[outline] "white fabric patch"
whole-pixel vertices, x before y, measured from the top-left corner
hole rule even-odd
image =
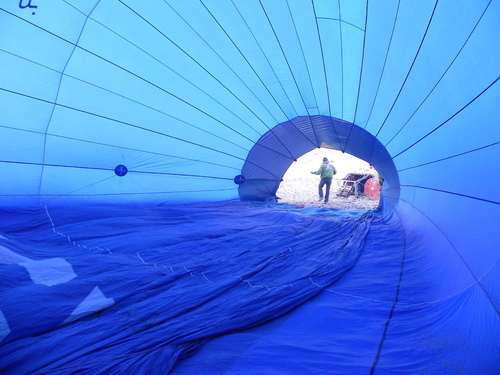
[[[113,298],[107,298],[97,286],[92,291],[77,307],[64,322],[64,324],[74,321],[83,317],[94,313],[112,306],[115,302]]]
[[[53,258],[42,260],[33,260],[18,254],[0,245],[0,263],[9,264],[18,264],[26,268],[33,282],[37,284],[41,284],[51,286],[70,281],[77,276],[74,272],[71,264],[62,258]]]
[[[51,259],[39,260],[41,261],[30,260],[26,262],[18,263],[27,269],[33,282],[37,284],[41,284],[51,286],[67,282],[71,280],[77,276],[74,272],[71,264],[62,258],[49,258]]]
[[[0,246],[0,263],[7,264],[14,264],[26,261],[30,260],[29,259],[14,252],[2,246]]]
[[[11,331],[7,321],[4,315],[0,309],[0,342],[7,336],[9,335]]]

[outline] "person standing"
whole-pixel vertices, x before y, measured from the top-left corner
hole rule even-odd
[[[333,177],[336,173],[336,169],[329,161],[325,156],[323,162],[318,171],[311,171],[312,174],[320,175],[320,181],[318,187],[319,201],[322,201],[324,195],[324,203],[327,203],[329,201],[329,197],[330,189]],[[325,187],[325,193],[323,196],[323,187]]]

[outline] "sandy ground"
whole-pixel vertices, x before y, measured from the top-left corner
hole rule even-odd
[[[379,205],[379,200],[370,200],[364,194],[357,198],[355,196],[343,197],[337,196],[339,184],[338,180],[343,179],[349,172],[360,172],[371,173],[377,175],[376,171],[370,168],[369,164],[348,154],[338,151],[321,148],[314,150],[298,159],[297,162],[293,163],[284,176],[276,195],[280,198],[278,202],[306,207],[311,206],[336,208],[345,209],[374,209]],[[323,157],[327,157],[331,163],[335,166],[337,173],[334,177],[330,192],[330,198],[328,203],[318,202],[318,191],[319,175],[314,175],[309,172],[313,171],[317,171],[321,165]]]

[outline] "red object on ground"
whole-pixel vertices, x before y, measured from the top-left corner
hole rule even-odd
[[[378,200],[380,197],[380,192],[381,188],[377,177],[373,177],[366,181],[364,188],[364,192],[367,197],[371,200]]]

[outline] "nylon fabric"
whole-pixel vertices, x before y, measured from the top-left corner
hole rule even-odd
[[[321,291],[321,285],[327,285],[338,279],[353,266],[361,253],[374,214],[366,213],[353,220],[340,215],[317,217],[261,207],[249,208],[239,203],[222,205],[162,207],[146,209],[138,207],[105,207],[42,209],[23,212],[14,210],[1,213],[9,224],[1,227],[0,265],[2,269],[0,307],[11,332],[2,340],[0,369],[6,373],[78,372],[83,373],[168,372],[178,358],[206,339],[254,326],[285,314]],[[32,264],[45,264],[35,270],[51,279],[43,282],[30,271],[24,254],[30,254]],[[16,233],[19,222],[29,221],[31,231]],[[58,265],[60,277],[47,266],[48,261]],[[35,355],[36,361],[24,360]],[[110,228],[117,228],[110,237]],[[63,343],[78,342],[75,346]]]
[[[372,374],[500,374],[500,254],[498,226],[500,211],[498,164],[500,157],[500,52],[498,48],[500,0],[426,0],[416,1],[320,0],[50,0],[3,1],[0,8],[0,367],[6,373],[154,373],[301,374],[319,373]],[[276,193],[291,163],[317,147],[349,153],[371,165],[384,178],[378,210],[367,212],[294,207],[277,203]]]

